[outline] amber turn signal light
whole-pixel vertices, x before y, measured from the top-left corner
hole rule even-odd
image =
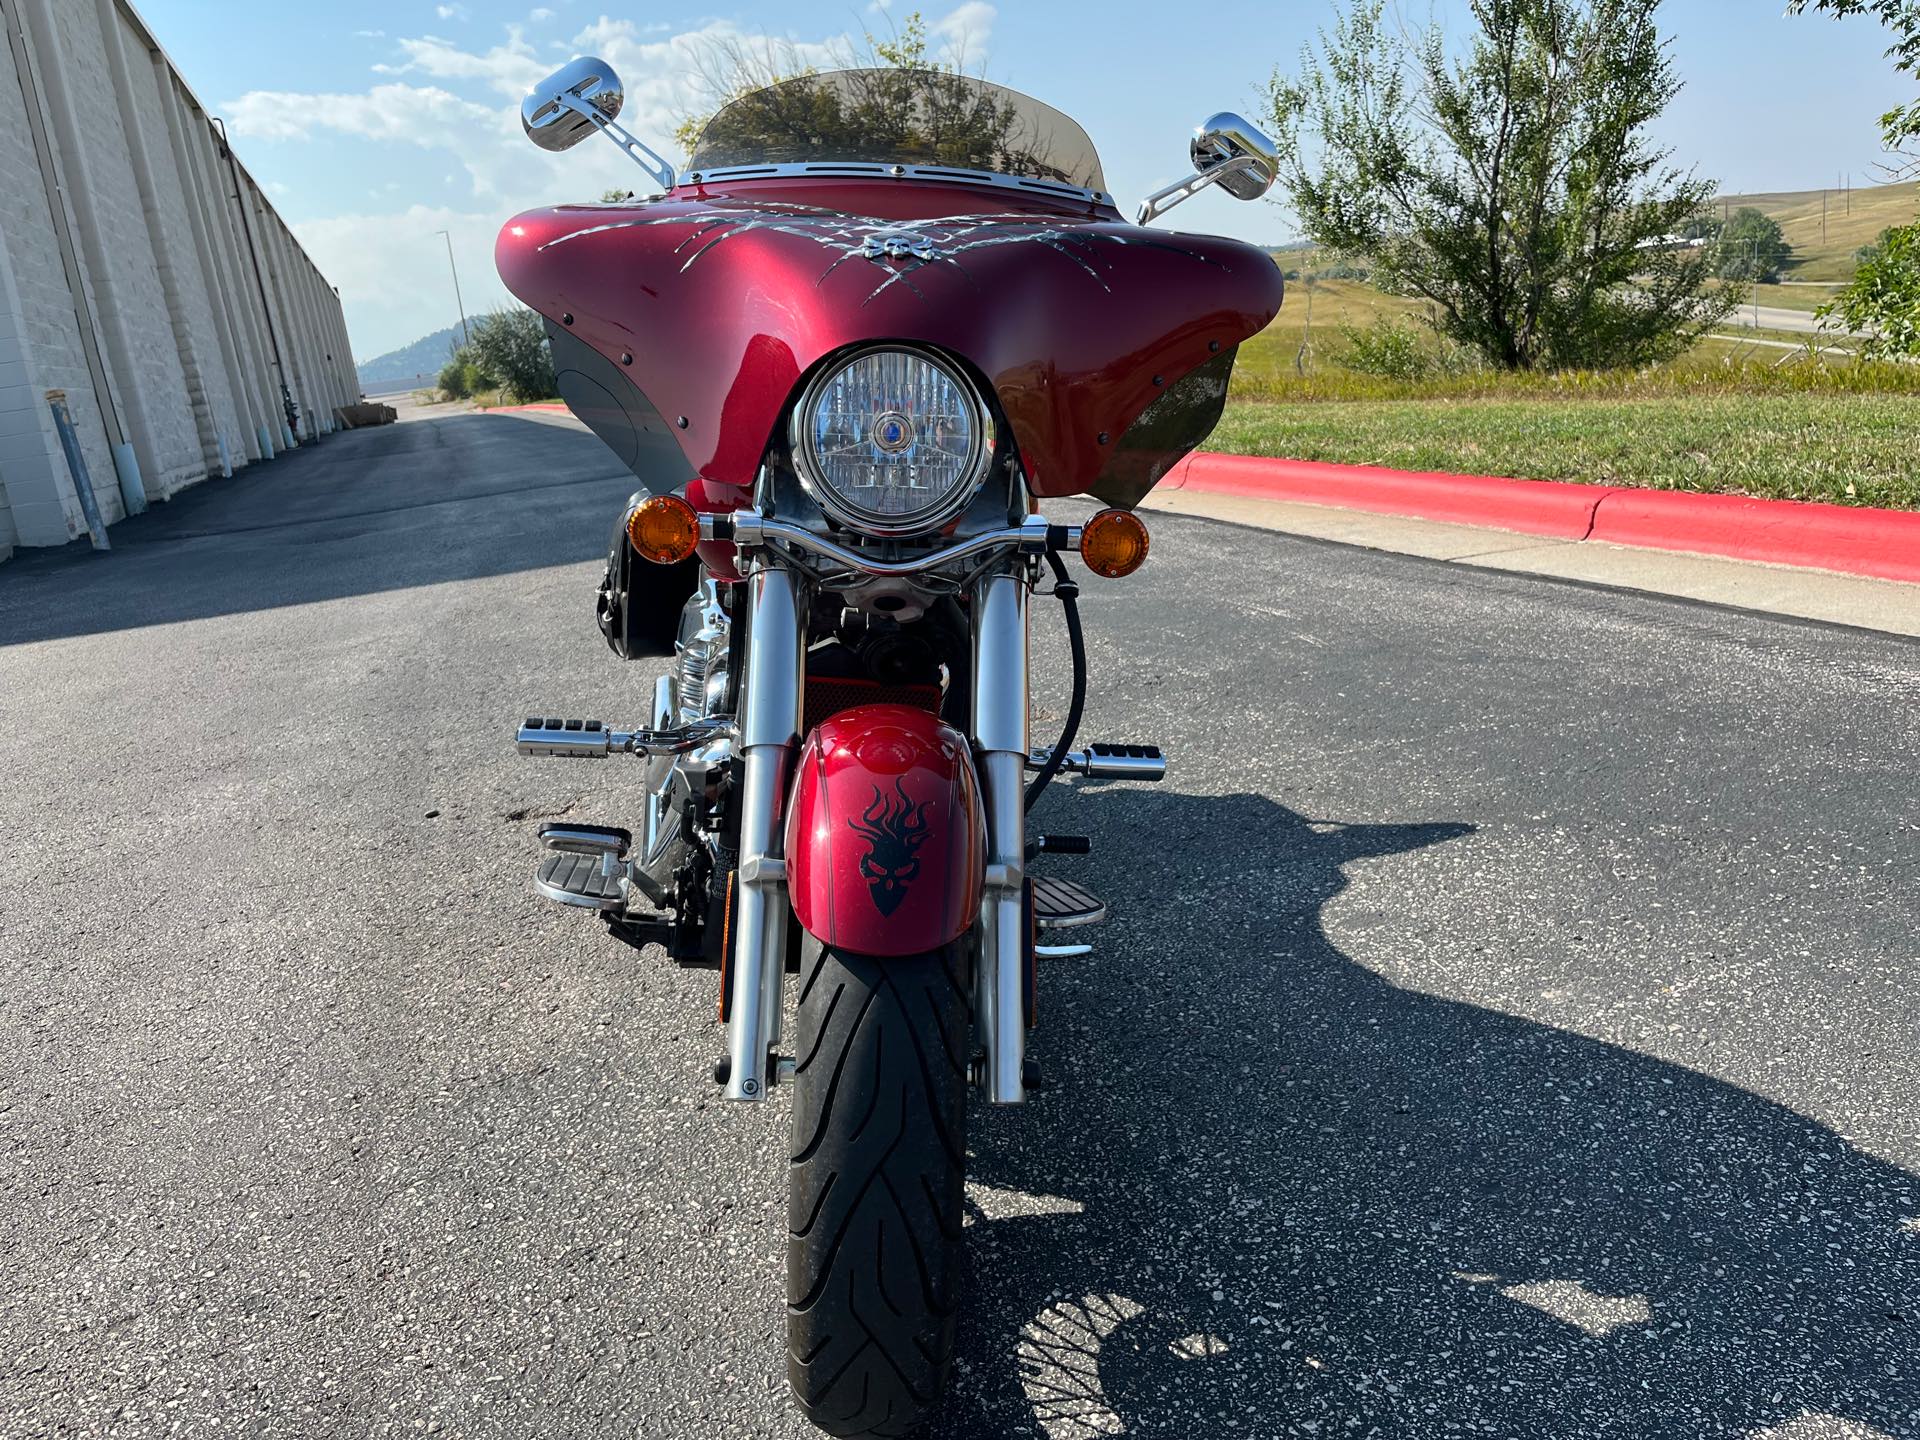
[[[657,495],[649,498],[633,509],[628,518],[627,532],[631,545],[644,558],[657,564],[670,564],[685,560],[693,555],[699,539],[699,525],[697,513],[687,501],[677,495]]]
[[[1107,508],[1086,521],[1081,533],[1080,554],[1088,569],[1104,578],[1121,578],[1136,571],[1148,556],[1149,534],[1143,522],[1131,511]]]

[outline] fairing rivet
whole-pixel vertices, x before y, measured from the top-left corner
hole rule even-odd
[[[562,325],[572,326],[574,322],[574,316],[569,312],[563,312],[561,319]]]
[[[676,423],[677,427],[684,430],[689,427],[689,418],[683,415],[676,418]]]
[[[634,358],[631,352],[623,352],[620,357],[621,363],[625,366],[631,366]]]
[[[1107,432],[1100,432],[1097,437],[1097,443],[1104,446],[1109,443],[1109,436]]]
[[[1156,387],[1160,387],[1164,385],[1164,376],[1156,374],[1153,378],[1153,383]]]
[[[1210,353],[1217,353],[1221,347],[1219,340],[1211,340],[1209,343],[1209,349]]]

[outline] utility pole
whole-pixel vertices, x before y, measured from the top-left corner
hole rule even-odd
[[[470,335],[459,286],[457,272],[451,247],[450,235],[447,230],[441,230],[436,232],[446,239],[447,252],[456,296],[456,304],[460,314],[463,338],[463,343],[470,344]]]

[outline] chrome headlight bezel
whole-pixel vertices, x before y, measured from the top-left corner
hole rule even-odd
[[[978,386],[966,372],[948,358],[929,348],[908,344],[875,343],[841,353],[820,367],[803,391],[789,418],[790,448],[799,485],[829,519],[858,534],[890,538],[910,538],[936,532],[961,515],[981,489],[991,471],[997,443],[993,414]],[[906,355],[939,371],[965,397],[970,414],[972,438],[960,481],[945,498],[909,516],[878,515],[846,498],[827,478],[814,450],[812,417],[825,391],[852,365],[875,354]]]

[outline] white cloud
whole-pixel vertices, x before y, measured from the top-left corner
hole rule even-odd
[[[540,23],[553,18],[555,12],[549,8],[539,7],[531,11],[528,17],[528,23]]]
[[[985,58],[993,24],[997,17],[996,8],[983,0],[968,0],[932,25],[932,36],[941,44],[941,57],[949,62],[976,69]]]
[[[384,142],[404,142],[422,146],[453,145],[461,126],[493,121],[493,112],[442,89],[393,83],[377,86],[362,94],[253,91],[225,104],[230,126],[240,135],[267,140],[306,140],[318,132],[336,132]]]
[[[649,189],[645,177],[616,147],[594,140],[560,156],[527,143],[519,122],[519,98],[554,65],[513,25],[502,43],[469,47],[435,34],[396,39],[397,58],[379,68],[384,78],[362,93],[252,91],[225,106],[236,135],[257,140],[329,142],[344,135],[372,145],[401,145],[437,153],[451,162],[445,184],[457,195],[463,180],[472,197],[444,204],[403,206],[408,190],[342,202],[364,212],[309,220],[294,227],[325,275],[341,289],[357,354],[371,358],[454,320],[445,252],[433,232],[448,228],[473,312],[507,299],[492,270],[492,244],[501,224],[519,209],[595,196],[612,187]],[[775,47],[798,64],[829,68],[843,60],[858,38],[834,34],[814,40],[776,40],[717,19],[690,30],[601,16],[575,33],[570,49],[603,55],[627,81],[622,123],[665,154],[674,153],[670,137],[680,118],[709,93],[702,75],[723,68],[729,50]],[[931,27],[938,45],[979,65],[997,12],[982,0],[965,0]],[[465,19],[463,6],[442,5],[443,19]]]
[[[440,80],[483,80],[495,91],[518,99],[535,82],[551,69],[524,39],[518,26],[510,27],[507,43],[479,52],[463,50],[452,41],[432,36],[404,39],[397,42],[406,59],[399,65],[375,65],[376,72],[395,75],[419,72]]]
[[[492,271],[492,247],[500,222],[499,214],[414,205],[398,213],[344,215],[295,223],[292,228],[322,273],[340,291],[357,360],[371,359],[451,324],[458,318],[445,243],[436,232],[449,230],[468,316],[479,315],[510,300]]]
[[[384,38],[386,33],[384,30],[374,29],[365,29],[353,31],[355,38]]]
[[[446,3],[436,6],[436,15],[443,20],[455,20],[464,21],[470,19],[470,12],[464,4],[458,3]]]

